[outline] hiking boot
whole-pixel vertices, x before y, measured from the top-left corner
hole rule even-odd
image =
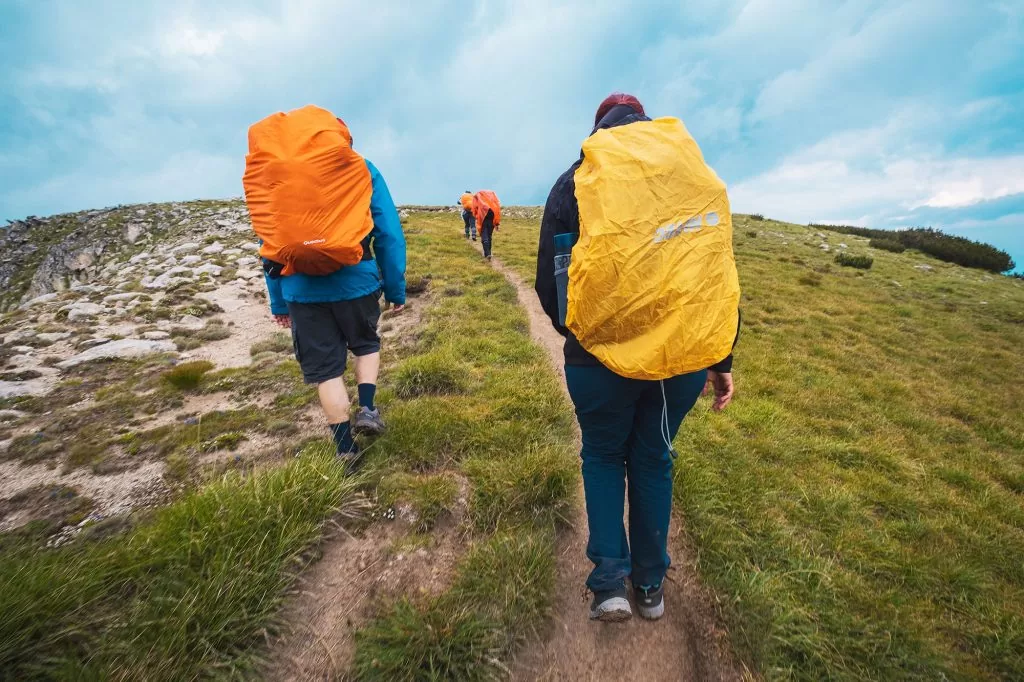
[[[359,433],[368,433],[376,435],[382,434],[385,430],[385,426],[382,420],[378,409],[370,410],[365,407],[361,407],[356,415],[354,426],[355,431]]]
[[[664,602],[664,589],[662,584],[657,586],[634,586],[634,594],[637,607],[642,618],[649,620],[656,620],[662,617],[665,611]]]
[[[625,588],[624,587],[617,590],[609,591],[594,592],[594,598],[590,608],[590,619],[605,622],[622,622],[631,619],[632,613]]]

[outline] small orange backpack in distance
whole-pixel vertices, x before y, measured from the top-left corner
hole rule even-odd
[[[472,193],[467,192],[461,195],[460,200],[461,205],[464,210],[472,212],[473,198]]]
[[[283,265],[282,275],[296,274],[325,275],[361,261],[363,256],[362,244],[373,228],[370,206],[372,191],[370,172],[364,159],[352,149],[352,137],[346,125],[325,109],[310,105],[285,113],[275,113],[249,127],[249,146],[243,185],[254,231],[262,241],[260,256]]]
[[[472,212],[476,221],[478,233],[482,230],[483,221],[486,217],[488,210],[494,211],[494,224],[496,227],[500,224],[501,218],[501,212],[500,203],[495,193],[490,190],[481,190],[474,195]]]

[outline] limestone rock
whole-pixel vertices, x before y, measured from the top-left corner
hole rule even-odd
[[[86,301],[76,303],[68,310],[68,321],[75,321],[91,318],[103,312],[103,307],[97,304]]]
[[[164,340],[153,340],[124,339],[116,341],[111,341],[102,345],[93,347],[57,364],[57,368],[66,369],[85,363],[102,359],[139,357],[164,352],[174,352],[176,348],[174,343]]]

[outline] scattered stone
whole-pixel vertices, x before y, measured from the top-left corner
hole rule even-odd
[[[260,262],[258,259],[252,256],[244,256],[236,259],[236,264],[240,267],[246,267],[256,265]]]
[[[71,285],[70,290],[79,293],[91,294],[96,293],[100,293],[106,290],[108,287],[100,285],[93,285],[78,283]]]
[[[17,410],[9,409],[0,410],[0,423],[8,423],[17,421],[24,417],[25,413]]]
[[[816,233],[816,236],[821,239],[824,240],[828,238],[827,235],[821,232],[817,232],[819,233]]]
[[[112,340],[106,337],[96,337],[94,338],[85,340],[80,343],[79,346],[80,349],[85,349],[94,347],[108,343]]]
[[[36,334],[35,330],[19,330],[9,333],[3,337],[3,344],[8,345],[23,341],[29,340],[35,338]]]
[[[37,338],[48,343],[54,343],[72,337],[72,332],[53,332],[51,333],[38,333]]]
[[[170,288],[179,284],[192,283],[193,279],[190,277],[178,277],[168,272],[156,278],[151,280],[147,283],[145,278],[143,281],[143,286],[152,289],[161,289]],[[185,271],[191,273],[191,270],[185,269]]]
[[[170,249],[169,253],[176,255],[184,254],[193,252],[199,249],[201,245],[198,243],[192,242],[188,242]]]
[[[41,395],[47,392],[48,386],[46,383],[39,380],[31,380],[27,381],[0,381],[0,399],[3,399],[35,395]]]
[[[237,248],[231,248],[229,249],[225,249],[222,251],[222,255],[227,256],[233,256],[242,254],[244,250]]]
[[[214,242],[214,243],[202,249],[201,252],[205,254],[219,254],[225,250],[224,246],[218,242]]]
[[[195,275],[209,274],[215,277],[219,277],[223,269],[224,268],[211,263],[207,263],[193,270]]]
[[[830,251],[830,246],[827,244],[821,244],[820,247],[821,250],[826,252]]]
[[[840,242],[839,247],[845,249],[849,247],[845,244],[845,243],[841,243]]]
[[[914,268],[925,272],[929,272],[934,270],[935,269],[931,266],[926,264],[915,265]]]
[[[113,341],[91,348],[57,364],[57,368],[66,369],[85,363],[101,359],[138,357],[158,353],[175,351],[176,347],[173,342],[162,340],[158,341],[154,340],[124,339]]]
[[[144,233],[146,228],[142,225],[137,223],[129,223],[125,229],[125,240],[131,244],[135,244]]]
[[[189,329],[196,330],[203,328],[204,323],[202,319],[193,315],[185,315],[179,319],[178,324]]]
[[[148,340],[162,340],[170,338],[169,332],[165,331],[149,331],[142,334],[142,338]]]
[[[131,257],[128,262],[131,264],[136,264],[141,263],[152,258],[151,254],[147,252],[143,252]]]
[[[142,294],[139,292],[126,292],[128,293],[111,294],[103,298],[103,302],[106,303],[121,301],[129,301],[139,297]]]
[[[897,287],[902,288],[902,284],[897,281],[894,280],[890,283]]]
[[[60,294],[57,293],[48,293],[31,299],[20,306],[22,308],[26,308],[45,303],[56,300]]]
[[[97,304],[85,301],[76,303],[68,310],[68,320],[73,322],[79,320],[91,318],[103,312],[103,307]]]
[[[260,248],[259,244],[255,242],[251,242],[247,243],[239,244],[239,248],[255,252],[258,252]]]
[[[182,258],[180,262],[184,265],[194,265],[203,261],[202,257],[197,255],[189,255]]]
[[[237,274],[240,279],[250,280],[258,278],[263,276],[263,272],[260,270],[240,270]]]

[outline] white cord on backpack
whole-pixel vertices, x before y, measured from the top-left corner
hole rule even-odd
[[[661,435],[672,459],[676,459],[678,455],[673,446],[671,440],[671,430],[669,422],[668,413],[667,398],[663,380],[659,381],[663,398],[663,406],[661,424]]]

